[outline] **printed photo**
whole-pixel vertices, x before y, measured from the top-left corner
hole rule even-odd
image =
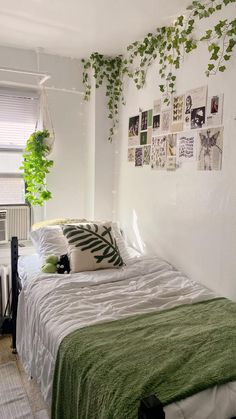
[[[161,131],[164,132],[168,132],[170,131],[171,117],[171,112],[170,110],[166,110],[161,113]]]
[[[153,108],[153,113],[154,115],[162,113],[161,112],[161,99],[158,99],[154,101]]]
[[[202,128],[205,124],[205,107],[198,107],[200,108],[192,109],[191,112],[191,129]]]
[[[150,110],[148,110],[147,113],[147,125],[148,127],[152,127],[152,119],[153,113],[152,109]]]
[[[143,165],[149,165],[150,163],[150,161],[151,147],[149,144],[148,146],[144,146],[143,149]]]
[[[140,132],[140,145],[146,145],[147,143],[147,131],[143,132]]]
[[[157,137],[153,137],[152,139],[151,150],[151,168],[161,170],[165,169],[166,165],[166,156],[167,144],[167,140],[166,136],[161,136]]]
[[[192,98],[190,94],[189,93],[186,97],[185,102],[185,114],[189,114],[191,113],[192,105]]]
[[[158,129],[160,126],[160,115],[154,115],[153,118],[153,129]]]
[[[209,126],[218,126],[222,124],[223,116],[223,105],[224,95],[222,94],[218,94],[220,95],[216,95],[208,97],[207,108],[207,114],[206,118],[208,127]]]
[[[143,164],[143,148],[139,147],[138,146],[135,150],[135,166],[137,167],[141,167]]]
[[[147,124],[148,112],[146,111],[144,112],[142,112],[141,117],[141,131],[146,130],[147,128]]]
[[[198,170],[221,170],[222,166],[223,144],[223,127],[219,127],[217,128],[212,128],[206,129],[199,131],[198,136],[198,149],[197,153],[198,159]]]
[[[206,108],[207,94],[207,86],[202,86],[197,88],[187,91],[185,95],[184,126],[184,130],[189,130],[191,127],[192,116],[191,115],[194,109]]]
[[[139,130],[139,116],[135,116],[130,118],[129,119],[129,137],[131,137],[138,136]]]
[[[191,132],[182,132],[177,134],[177,141],[176,150],[177,148],[176,155],[177,161],[178,163],[182,162],[186,162],[195,161],[196,159],[196,151],[197,133],[195,132],[189,131]]]
[[[176,168],[176,134],[171,134],[167,135],[167,152],[166,169],[169,170],[175,170]]]
[[[130,162],[134,163],[135,159],[135,148],[133,147],[129,148],[128,149],[128,162]]]
[[[219,96],[213,96],[211,99],[211,113],[213,114],[218,113],[219,107]]]

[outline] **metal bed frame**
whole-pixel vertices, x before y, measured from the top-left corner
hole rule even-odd
[[[21,289],[21,282],[19,277],[17,268],[18,262],[18,237],[12,237],[11,242],[11,269],[12,291],[12,346],[12,353],[17,354],[16,339],[16,329],[17,313],[18,299]],[[141,399],[140,404],[138,411],[138,419],[165,419],[165,413],[161,401],[154,395],[149,395],[151,396]]]

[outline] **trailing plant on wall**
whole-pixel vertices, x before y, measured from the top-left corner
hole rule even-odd
[[[51,192],[47,190],[46,183],[46,176],[49,172],[49,170],[53,165],[53,161],[46,158],[50,150],[47,140],[51,134],[46,129],[42,131],[37,131],[32,134],[27,141],[26,147],[23,156],[24,160],[21,167],[19,168],[23,170],[23,175],[26,185],[26,200],[32,205],[38,205],[42,206],[44,202],[48,200],[52,197]]]
[[[110,142],[114,134],[114,130],[118,122],[118,109],[121,97],[124,103],[123,94],[123,86],[124,76],[132,78],[137,88],[140,89],[144,86],[148,69],[155,61],[158,61],[159,67],[159,77],[164,81],[159,84],[160,91],[165,95],[164,101],[168,103],[176,89],[176,72],[180,67],[185,55],[196,49],[201,42],[207,42],[209,54],[209,62],[206,67],[206,77],[226,70],[227,64],[231,59],[233,50],[236,44],[236,18],[229,20],[230,19],[219,20],[213,28],[206,30],[202,37],[198,40],[194,35],[197,20],[206,19],[224,7],[236,2],[236,0],[194,0],[191,5],[187,8],[186,15],[180,15],[171,26],[158,27],[154,33],[148,33],[142,41],[136,41],[127,47],[126,56],[111,57],[107,57],[98,53],[93,53],[88,60],[82,60],[84,66],[83,79],[85,87],[85,99],[88,100],[90,96],[91,88],[90,76],[89,72],[91,68],[96,81],[97,88],[105,82],[106,84],[106,95],[108,98],[108,107],[109,117],[113,122],[109,137]]]
[[[93,73],[96,80],[96,88],[102,85],[105,80],[106,86],[106,95],[108,98],[108,118],[112,120],[112,126],[109,132],[109,141],[111,141],[118,123],[118,110],[119,104],[122,98],[123,86],[123,60],[122,56],[112,57],[107,57],[101,54],[93,53],[88,60],[82,60],[84,67],[83,78],[83,82],[85,86],[85,95],[84,99],[89,100],[91,92],[91,84],[88,71],[92,69],[94,73]]]

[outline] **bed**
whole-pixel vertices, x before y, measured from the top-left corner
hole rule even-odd
[[[29,377],[34,377],[39,384],[45,401],[50,405],[52,401],[52,393],[55,389],[55,368],[58,376],[58,370],[62,367],[57,365],[59,349],[67,337],[78,331],[97,330],[100,334],[102,325],[106,324],[114,329],[113,325],[120,325],[128,319],[147,318],[161,313],[165,315],[176,309],[185,310],[209,302],[218,302],[224,304],[211,290],[189,279],[167,262],[155,256],[131,257],[127,265],[119,269],[110,269],[77,273],[66,275],[40,273],[40,261],[37,254],[19,259],[18,269],[21,281],[17,283],[17,268],[15,263],[17,242],[14,238],[12,248],[15,252],[12,257],[13,269],[13,290],[16,294],[13,300],[17,302],[20,282],[22,287],[19,297],[17,318],[16,341],[17,350],[22,363]],[[152,392],[140,394],[141,406],[129,418],[138,417],[144,419],[155,418],[178,419],[229,419],[236,416],[236,381],[231,378],[228,382],[217,385],[213,385],[188,397],[184,397],[168,404],[159,402],[159,393],[153,392],[157,397],[152,400]],[[53,418],[62,418],[93,419],[92,413],[84,413],[80,417],[73,409],[73,414],[63,413],[61,405],[55,406],[56,397],[54,393],[54,410],[58,412],[56,416],[52,413]],[[123,419],[124,414],[103,414],[94,417]],[[61,398],[64,392],[68,403],[72,405],[70,398],[71,393],[64,388],[57,396]],[[95,391],[90,382],[86,391]],[[148,335],[143,339],[148,342]]]

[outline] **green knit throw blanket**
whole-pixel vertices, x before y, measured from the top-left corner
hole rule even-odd
[[[115,321],[94,325],[77,330],[64,338],[59,347],[54,374],[52,406],[52,419],[137,419],[140,399],[155,394],[166,405],[192,395],[215,385],[220,385],[236,379],[236,304],[226,299],[221,298],[188,305],[183,305],[167,310],[130,317]]]

